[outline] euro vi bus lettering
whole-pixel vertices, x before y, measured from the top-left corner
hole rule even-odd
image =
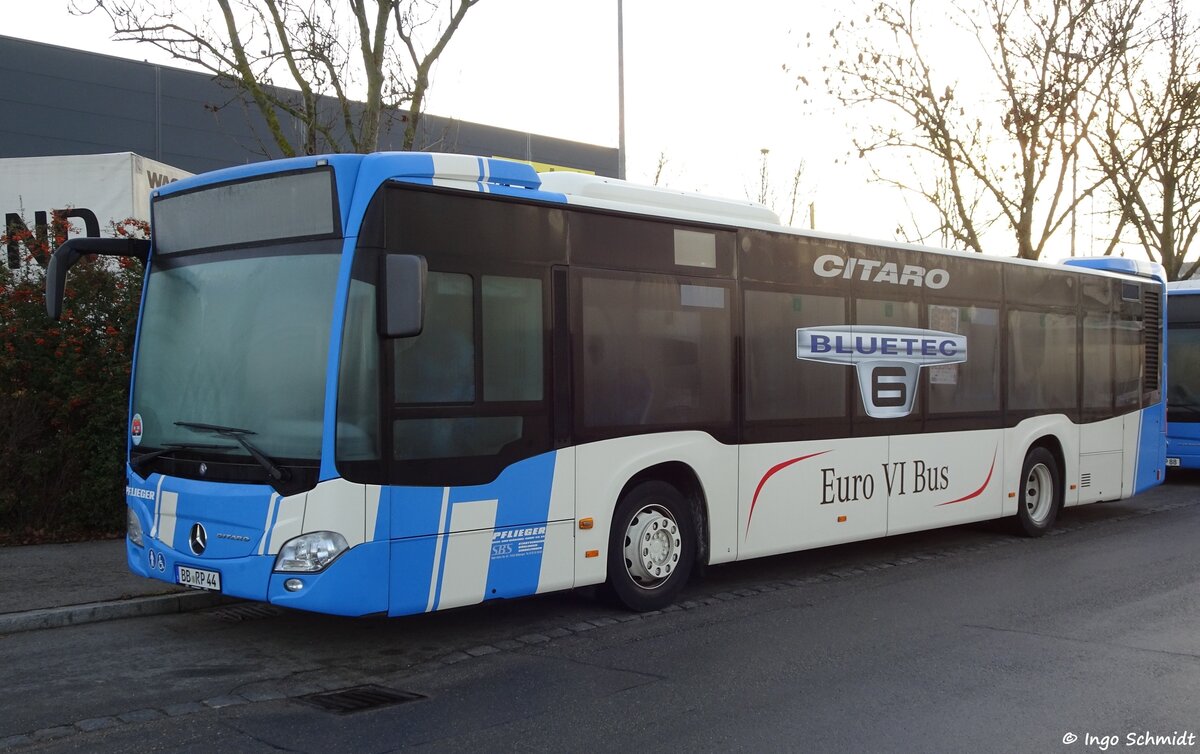
[[[893,497],[944,490],[950,487],[950,471],[948,466],[931,464],[922,460],[892,462],[882,466],[882,475],[887,495]],[[856,502],[870,500],[874,495],[877,485],[875,475],[869,474],[838,475],[836,468],[828,467],[820,469],[822,484],[821,504]]]

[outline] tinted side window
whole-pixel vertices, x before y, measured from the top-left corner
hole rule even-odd
[[[472,280],[469,275],[435,272],[430,272],[428,278],[424,329],[419,336],[397,340],[395,344],[395,403],[402,404],[456,403],[472,402],[475,396],[474,318]]]
[[[796,329],[846,324],[845,300],[839,297],[785,292],[748,290],[745,294],[746,419],[753,421],[845,417],[848,367],[798,359],[796,355]]]
[[[695,426],[726,424],[732,421],[731,372],[731,288],[712,281],[683,280],[661,275],[587,272],[581,275],[578,287],[581,317],[576,365],[583,428]]]
[[[1009,330],[1008,409],[1018,411],[1075,411],[1078,402],[1077,367],[1077,318],[1076,314],[1009,310]]]
[[[1082,409],[1092,412],[1094,419],[1111,414],[1114,403],[1114,336],[1116,329],[1116,319],[1112,312],[1089,311],[1084,313],[1083,321],[1082,386]]]
[[[484,275],[482,279],[483,397],[485,401],[538,401],[542,399],[543,370],[542,305],[542,280]]]
[[[932,305],[928,307],[930,329],[967,336],[967,361],[957,364],[934,365],[928,368],[930,412],[937,414],[998,411],[1000,407],[1000,311],[992,307]]]
[[[549,448],[544,365],[546,332],[544,282],[540,277],[429,272],[425,326],[420,336],[393,340],[394,409],[392,419],[393,484],[470,484],[488,482],[509,464]]]

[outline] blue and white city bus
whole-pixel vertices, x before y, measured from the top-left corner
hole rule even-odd
[[[1200,280],[1169,282],[1167,292],[1167,445],[1167,467],[1200,469]]]
[[[843,238],[786,228],[764,207],[562,172],[539,175],[525,164],[456,155],[403,153],[299,158],[227,169],[178,181],[153,193],[150,242],[73,239],[57,251],[48,278],[48,308],[57,312],[70,262],[83,253],[134,254],[148,263],[132,381],[128,454],[128,563],[139,575],[254,600],[327,613],[405,615],[602,583],[633,610],[659,609],[676,597],[696,563],[713,564],[1005,516],[1031,537],[1048,531],[1062,507],[1125,498],[1161,482],[1164,467],[1161,270],[1111,259],[1071,268]]]

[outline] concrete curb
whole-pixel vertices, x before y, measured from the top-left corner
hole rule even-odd
[[[234,599],[219,594],[206,592],[185,592],[132,598],[118,601],[98,602],[4,614],[0,615],[0,635],[135,617],[183,612],[208,608],[230,603]]]

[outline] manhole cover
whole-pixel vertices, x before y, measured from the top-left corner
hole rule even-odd
[[[338,714],[345,714],[415,701],[427,698],[420,694],[389,689],[373,685],[363,685],[340,690],[311,694],[297,698],[301,701]]]

